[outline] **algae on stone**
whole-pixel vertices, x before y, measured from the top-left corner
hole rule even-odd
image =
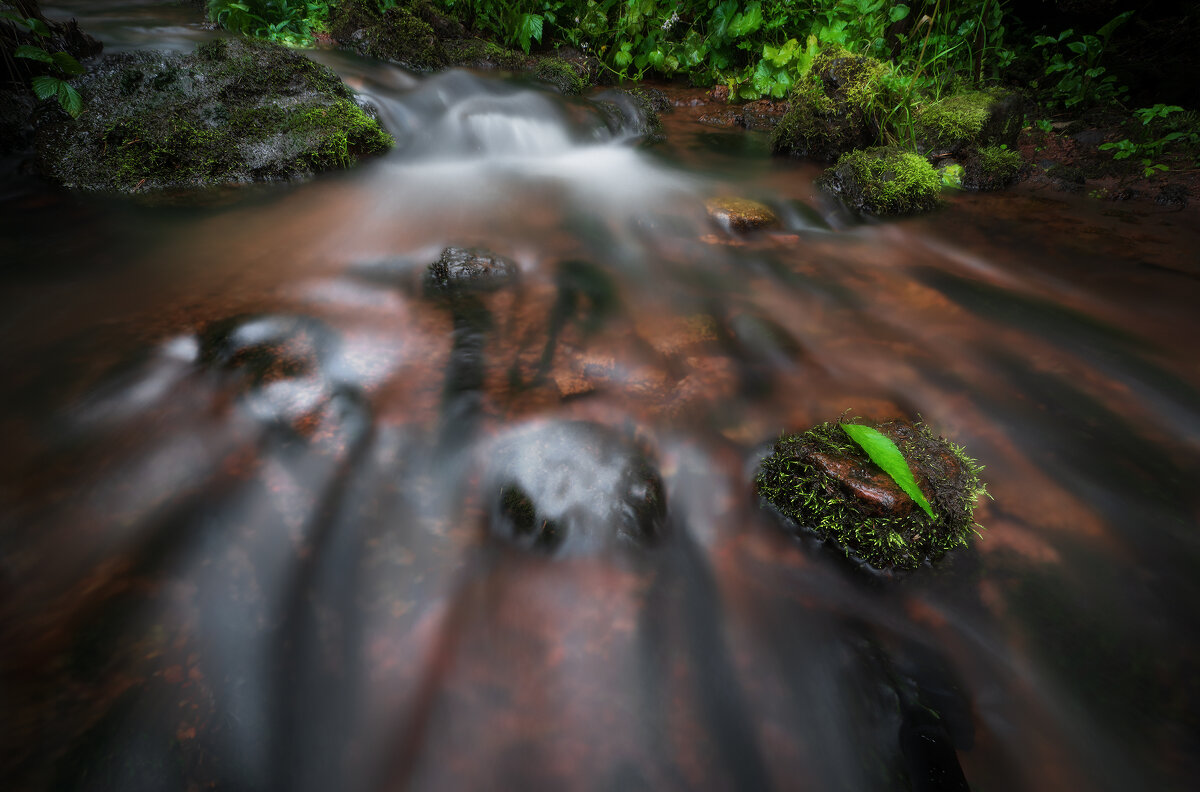
[[[879,100],[885,66],[874,58],[853,55],[846,50],[834,47],[823,50],[815,59],[811,69],[798,83],[789,97],[790,107],[773,131],[771,140],[772,152],[833,162],[846,151],[878,144],[880,133],[871,112]]]
[[[893,147],[880,147],[871,149],[851,151],[841,156],[834,167],[827,169],[818,180],[818,184],[839,197],[854,210],[878,216],[898,216],[930,211],[940,204],[941,177],[925,158],[918,154]]]
[[[73,121],[61,113],[40,125],[37,138],[37,167],[50,179],[74,189],[125,191],[216,186],[233,183],[301,179],[326,170],[349,167],[361,157],[382,153],[393,145],[391,137],[355,101],[351,92],[331,70],[283,47],[242,39],[218,39],[203,45],[191,54],[170,54],[150,51],[124,52],[103,61],[78,83],[89,112]]]
[[[931,520],[899,486],[867,456],[838,423],[823,423],[805,432],[782,437],[761,464],[755,480],[757,492],[801,529],[807,530],[851,556],[877,567],[912,569],[940,558],[948,551],[966,544],[970,535],[978,530],[972,514],[977,497],[987,492],[979,476],[980,466],[953,443],[934,435],[925,424],[895,421],[872,425],[895,443],[910,465],[919,488],[933,507],[935,518]]]

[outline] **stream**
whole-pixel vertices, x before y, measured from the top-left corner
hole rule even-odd
[[[10,169],[0,188],[0,437],[0,785],[9,790],[778,789],[845,790],[1186,790],[1200,777],[1200,492],[1199,224],[1194,211],[1100,201],[1025,184],[1002,194],[959,194],[930,216],[876,224],[852,218],[814,188],[818,165],[769,157],[766,134],[700,124],[702,90],[667,85],[666,142],[648,146],[590,97],[568,99],[522,77],[454,70],[427,76],[330,50],[312,52],[373,104],[399,145],[388,155],[313,181],[150,200],[62,192]],[[906,575],[872,576],[789,530],[753,495],[754,468],[779,435],[843,416],[921,419],[985,464],[980,537],[935,565]],[[61,1],[44,5],[48,17],[75,16],[106,48],[187,50],[210,37],[192,8],[168,3]],[[447,247],[487,249],[514,265],[501,287],[451,300],[432,291],[423,273]],[[761,200],[781,218],[779,228],[739,236],[712,221],[704,202],[718,195]],[[531,540],[515,487],[558,527]]]

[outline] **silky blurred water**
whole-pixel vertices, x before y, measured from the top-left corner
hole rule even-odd
[[[0,189],[4,287],[0,294],[0,432],[7,442],[0,468],[0,769],[6,789],[976,789],[1188,789],[1200,767],[1197,722],[1197,457],[1200,435],[1196,342],[1200,236],[1195,212],[1110,204],[1026,185],[1004,194],[957,196],[929,218],[863,224],[820,196],[815,165],[769,158],[763,135],[699,124],[698,91],[667,86],[666,143],[640,146],[636,122],[591,97],[569,100],[520,77],[455,71],[426,77],[326,50],[315,53],[375,105],[399,144],[390,155],[304,184],[262,186],[169,201],[66,194],[14,173]],[[991,497],[976,510],[984,531],[973,545],[910,575],[878,580],[790,533],[757,503],[750,484],[757,461],[778,435],[846,414],[921,419],[983,461]],[[108,48],[187,49],[208,36],[185,5],[77,2],[46,7],[47,15],[76,15]],[[422,274],[446,246],[482,247],[513,260],[519,276],[507,287],[455,301],[429,295]],[[565,532],[549,551],[505,541],[506,487],[519,485]],[[779,228],[738,237],[711,220],[704,202],[719,195],[756,198],[782,218]]]

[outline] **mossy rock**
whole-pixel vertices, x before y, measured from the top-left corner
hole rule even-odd
[[[530,69],[536,58],[482,39],[472,38],[447,40],[442,42],[447,65],[489,70],[520,71]]]
[[[616,137],[637,140],[646,146],[664,142],[665,134],[658,108],[662,105],[653,89],[636,88],[628,89],[609,88],[590,98],[600,111],[610,132]]]
[[[823,423],[803,433],[784,436],[774,446],[773,453],[762,462],[755,480],[757,492],[793,523],[853,557],[880,569],[913,569],[940,558],[948,551],[964,545],[978,527],[972,518],[975,501],[986,490],[979,477],[980,466],[957,446],[937,436],[925,424],[896,421],[872,425],[894,442],[907,460],[917,484],[935,512],[932,519],[849,436],[838,423]]]
[[[879,216],[901,216],[931,211],[940,204],[941,180],[937,172],[923,156],[892,147],[880,147],[871,149],[853,151],[843,155],[832,168],[826,170],[818,180],[818,185],[841,198],[849,207],[859,212]]]
[[[881,99],[884,65],[876,59],[854,55],[840,48],[830,48],[821,52],[816,58],[811,69],[799,82],[789,98],[790,108],[779,121],[772,134],[771,146],[774,153],[834,162],[844,152],[879,144],[879,130],[870,111]]]
[[[1012,148],[1016,146],[1024,117],[1025,101],[1020,93],[994,88],[985,90],[960,92],[923,107],[914,118],[914,127],[922,150],[959,153],[968,148],[977,148],[1003,145]]]
[[[248,182],[304,179],[316,173],[353,165],[362,157],[382,153],[394,145],[390,136],[355,101],[352,93],[331,70],[285,48],[244,39],[218,39],[203,45],[190,55],[149,51],[125,52],[106,59],[77,83],[87,111],[74,121],[58,110],[39,126],[36,143],[38,168],[48,178],[72,189],[130,192],[167,188],[196,188]]]
[[[578,64],[556,57],[544,57],[539,59],[533,69],[533,73],[536,78],[553,86],[564,95],[579,95],[592,85],[585,68]]]
[[[963,157],[963,165],[964,171],[961,183],[963,189],[975,191],[993,191],[1006,188],[1018,182],[1028,172],[1028,166],[1019,152],[1002,145],[984,147],[968,151]]]
[[[329,32],[340,45],[353,49],[362,55],[380,60],[390,61],[415,70],[433,70],[447,65],[448,61],[443,39],[462,35],[462,28],[457,22],[440,14],[426,2],[401,2],[386,11],[380,11],[376,0],[344,0],[332,11],[329,21]]]

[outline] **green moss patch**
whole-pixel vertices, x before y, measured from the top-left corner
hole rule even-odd
[[[981,91],[964,91],[925,106],[917,115],[914,121],[915,130],[923,148],[959,151],[966,147],[1001,145],[1015,146],[1023,118],[1023,101],[1018,94],[1000,89],[990,89]]]
[[[329,30],[335,40],[365,56],[397,63],[416,70],[436,69],[447,65],[447,56],[439,34],[449,31],[435,31],[434,24],[443,27],[450,22],[437,14],[427,4],[416,2],[402,2],[381,13],[376,0],[343,0],[333,11],[329,20]]]
[[[121,53],[100,63],[79,85],[89,111],[74,122],[64,116],[40,127],[37,142],[39,168],[50,178],[66,186],[86,190],[140,191],[149,189],[203,187],[242,182],[301,179],[326,170],[349,167],[363,157],[384,152],[394,144],[390,136],[353,99],[353,95],[331,70],[282,47],[247,40],[223,39],[205,44],[189,55],[148,52]]]
[[[818,181],[819,185],[838,196],[849,206],[857,211],[878,216],[899,216],[929,211],[939,206],[941,182],[939,175],[926,159],[917,154],[891,147],[881,147],[872,149],[852,151],[840,157],[835,166],[825,171]]]
[[[771,142],[773,152],[833,162],[844,152],[877,144],[879,140],[879,131],[870,111],[880,99],[884,64],[872,58],[855,56],[840,48],[830,48],[821,52],[814,61],[812,68],[799,82],[789,98],[790,107],[773,131]]]
[[[957,446],[937,436],[923,423],[891,422],[872,425],[894,442],[910,465],[917,484],[935,511],[932,520],[888,475],[878,468],[837,423],[823,423],[803,433],[784,436],[761,464],[755,480],[757,492],[802,530],[809,531],[849,555],[882,569],[891,568],[912,569],[940,558],[948,551],[964,545],[978,527],[972,518],[975,501],[986,490],[979,477],[980,466]]]
[[[986,146],[970,152],[964,158],[964,175],[961,185],[966,189],[980,191],[989,191],[1003,189],[1019,181],[1027,169],[1026,164],[1019,151],[1000,146]]]

